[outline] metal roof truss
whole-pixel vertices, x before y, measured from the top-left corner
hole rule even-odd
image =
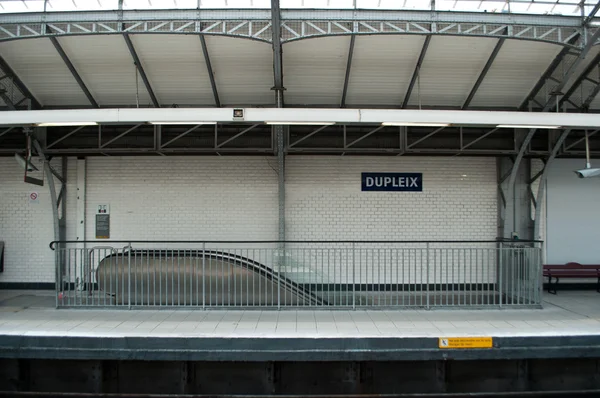
[[[132,124],[65,127],[46,127],[46,143],[42,150],[49,155],[134,155],[138,154],[155,155],[180,154],[253,154],[274,156],[276,152],[271,125],[244,123],[188,126],[178,125],[152,125]],[[287,133],[285,150],[286,154],[297,154],[416,155],[420,154],[453,155],[514,156],[518,151],[515,137],[516,131],[512,129],[456,127],[415,127],[347,124],[324,126],[290,126]],[[22,150],[24,139],[23,128],[11,127],[0,131],[0,155],[11,155]],[[538,130],[528,147],[525,156],[545,157],[549,155],[553,145],[553,135],[547,130]],[[574,128],[559,152],[559,156],[581,156],[585,151],[584,130]],[[589,132],[591,148],[595,155],[600,154],[600,129]]]

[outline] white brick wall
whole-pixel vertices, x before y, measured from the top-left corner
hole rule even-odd
[[[278,217],[277,208],[277,176],[273,168],[277,164],[272,158],[258,157],[92,157],[87,160],[86,236],[89,241],[95,239],[95,211],[98,204],[110,203],[111,217],[111,240],[133,239],[142,240],[272,240],[277,238]]]
[[[287,239],[292,240],[492,240],[496,238],[497,209],[496,158],[430,157],[352,157],[294,156],[287,159],[286,193],[287,197]],[[361,192],[361,172],[423,172],[423,192]]]
[[[23,183],[23,172],[12,157],[0,157],[0,240],[5,241],[5,262],[4,272],[0,274],[0,282],[54,282],[54,254],[47,245],[54,239],[51,201],[46,178],[44,187]],[[37,192],[39,196],[39,204],[30,203],[28,195],[32,192]],[[35,157],[33,163],[42,171],[43,165]],[[60,172],[60,159],[52,165]],[[42,174],[39,172],[31,175],[39,178]],[[58,190],[60,187],[59,182],[55,179]]]
[[[496,167],[494,158],[289,156],[287,160],[286,187],[287,240],[395,240],[444,239],[487,240],[496,238]],[[278,235],[278,224],[276,159],[271,157],[91,157],[87,159],[86,239],[95,239],[95,210],[97,205],[106,203],[111,205],[111,240],[129,239],[150,240],[275,240]],[[52,239],[52,219],[47,185],[39,188],[22,183],[22,175],[12,158],[0,158],[0,239],[7,241],[5,272],[0,275],[0,282],[54,282],[53,255],[47,245]],[[423,172],[424,191],[420,193],[376,192],[361,192],[361,172]],[[70,158],[68,168],[67,213],[67,239],[74,240],[76,236],[76,158]],[[40,205],[30,205],[27,194],[34,189],[40,193]]]

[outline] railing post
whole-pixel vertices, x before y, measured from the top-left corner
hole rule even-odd
[[[499,242],[499,247],[498,274],[498,280],[499,300],[499,307],[502,308],[503,294],[503,242]]]
[[[356,274],[355,253],[356,253],[355,246],[355,242],[352,242],[352,281],[353,305],[352,307],[354,311],[356,308]]]
[[[131,285],[132,281],[131,274],[131,251],[132,247],[130,241],[128,244],[128,309],[131,309]]]
[[[429,279],[430,266],[429,263],[429,253],[430,245],[428,241],[426,244],[426,309],[430,309]]]
[[[206,258],[205,254],[206,250],[206,244],[204,241],[202,244],[202,305],[203,311],[205,308],[206,293],[205,278],[206,273],[205,266]]]
[[[281,264],[283,263],[281,260],[282,256],[285,257],[285,252],[284,254],[285,246],[285,245],[280,242],[279,245],[280,245],[279,252],[280,250],[280,255],[277,262],[277,279],[276,277],[277,283],[277,309],[280,310],[281,306],[281,271],[280,273],[281,268]]]
[[[60,270],[59,256],[58,253],[61,247],[60,243],[56,243],[55,250],[55,271],[56,285],[55,300],[55,304],[56,308],[59,308],[59,295],[61,295],[61,289],[63,284],[62,281],[62,276]]]
[[[537,251],[538,255],[537,262],[536,260],[535,274],[538,279],[537,300],[540,306],[544,305],[542,298],[542,294],[544,290],[543,264],[544,260],[544,242],[540,242],[540,246]]]

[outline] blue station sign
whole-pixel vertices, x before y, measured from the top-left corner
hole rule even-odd
[[[423,182],[422,173],[376,173],[371,172],[367,173],[362,173],[362,191],[388,191],[411,192],[421,192],[423,189]]]

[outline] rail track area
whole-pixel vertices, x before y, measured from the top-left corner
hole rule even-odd
[[[595,292],[560,291],[558,295],[545,295],[544,308],[536,310],[501,310],[309,311],[213,310],[207,311],[168,309],[155,310],[55,309],[52,292],[4,291],[0,297],[0,396],[49,397],[59,396],[120,397],[132,396],[257,395],[283,395],[306,396],[345,394],[349,396],[385,395],[402,397],[471,396],[575,397],[580,396],[598,396],[600,389],[600,307]]]

